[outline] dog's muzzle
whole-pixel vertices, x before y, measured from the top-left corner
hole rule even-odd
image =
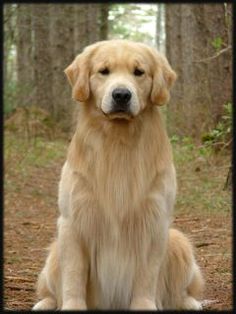
[[[130,102],[132,95],[130,91],[126,88],[117,88],[113,90],[112,95],[113,104],[112,105],[111,113],[130,113]]]

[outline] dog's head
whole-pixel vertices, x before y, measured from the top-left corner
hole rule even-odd
[[[176,78],[176,74],[171,68],[166,58],[154,49],[144,44],[123,40],[110,40],[96,43],[89,46],[80,54],[76,58],[65,70],[65,72],[72,87],[72,97],[76,100],[82,102],[92,102],[99,111],[111,119],[116,118],[120,118],[129,119],[139,114],[147,105],[162,105],[169,101],[169,91]]]

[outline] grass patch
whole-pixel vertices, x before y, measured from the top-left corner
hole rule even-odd
[[[58,139],[53,141],[49,141],[48,139],[37,137],[34,139],[29,141],[24,138],[17,136],[17,133],[9,132],[5,132],[4,141],[4,157],[5,161],[18,161],[15,165],[16,168],[20,168],[24,171],[26,169],[31,166],[40,167],[53,162],[58,159],[63,157],[67,148],[67,143],[65,143],[65,140]]]
[[[68,143],[63,139],[59,139],[52,141],[41,137],[37,137],[32,140],[28,140],[20,136],[14,132],[6,131],[4,135],[4,167],[5,171],[4,180],[4,188],[13,192],[19,192],[22,188],[22,183],[28,179],[37,168],[43,168],[45,172],[54,164],[66,158],[66,152]]]
[[[177,174],[177,179],[178,189],[175,209],[176,213],[194,213],[198,214],[227,213],[231,212],[232,201],[231,190],[224,190],[224,186],[231,161],[231,155],[229,151],[224,151],[216,154],[210,147],[198,146],[193,142],[191,138],[185,138],[181,140],[175,137],[172,142],[174,158]]]
[[[176,168],[178,189],[175,209],[175,213],[218,214],[227,214],[231,213],[232,198],[231,194],[231,190],[223,190],[231,160],[230,152],[226,151],[216,154],[208,147],[201,146],[201,147],[195,145],[191,138],[180,139],[176,137],[171,138],[173,148],[174,160]],[[14,132],[6,131],[4,139],[5,180],[4,184],[4,188],[8,191],[19,193],[22,189],[22,184],[30,178],[32,183],[32,176],[38,168],[44,172],[50,170],[55,163],[61,166],[64,159],[65,161],[68,142],[64,139],[59,138],[52,141],[42,137],[38,137],[30,141],[21,137]],[[39,182],[30,188],[31,195],[37,197],[46,196],[44,190],[39,190]]]

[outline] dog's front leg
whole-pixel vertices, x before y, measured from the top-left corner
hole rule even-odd
[[[165,197],[157,193],[155,197],[151,197],[146,201],[144,211],[146,211],[146,218],[143,220],[149,222],[142,231],[140,229],[139,242],[139,256],[137,262],[134,279],[133,296],[132,296],[130,308],[134,310],[149,310],[162,309],[162,303],[160,295],[156,289],[159,278],[159,274],[162,263],[167,250],[168,232],[170,221],[169,213],[167,209]]]
[[[133,310],[162,310],[162,304],[161,300],[157,297],[157,293],[156,288],[162,259],[160,259],[162,253],[158,245],[152,245],[150,248],[150,253],[147,259],[146,263],[139,264],[136,271],[134,282],[133,294],[130,307]],[[160,255],[156,252],[160,251]]]
[[[86,291],[88,268],[88,262],[83,249],[82,241],[80,241],[78,234],[75,234],[70,218],[65,218],[61,216],[59,219],[58,227],[59,245],[59,251],[61,271],[62,287],[62,310],[83,310],[87,309],[86,300]]]

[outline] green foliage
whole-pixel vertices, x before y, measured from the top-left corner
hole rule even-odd
[[[186,147],[187,147],[188,150],[192,151],[194,147],[193,139],[190,137],[184,137],[182,140],[183,145]]]
[[[176,135],[174,135],[170,138],[171,144],[172,142],[173,149],[174,159],[181,163],[182,162],[188,162],[192,160],[193,156],[192,152],[193,140],[189,137],[182,137],[182,138]]]
[[[17,89],[17,85],[16,81],[11,81],[9,82],[5,82],[4,87],[4,116],[9,116],[13,111],[16,107],[16,99]]]
[[[180,137],[177,135],[173,135],[170,139],[170,140],[172,144],[178,143],[180,141]]]
[[[221,37],[216,37],[212,42],[212,46],[218,51],[222,49],[223,41]]]
[[[38,182],[40,181],[40,176],[38,179],[39,174],[43,171],[47,171],[50,177],[50,169],[53,169],[55,164],[61,164],[66,155],[67,144],[65,139],[57,138],[54,142],[44,137],[30,138],[27,140],[22,136],[15,132],[5,130],[4,135],[4,165],[7,170],[4,179],[4,190],[10,193],[19,192],[26,189],[23,186],[28,185],[31,196],[38,196],[41,192],[44,200],[48,197],[47,193],[41,191],[43,190],[37,182],[33,185],[29,186],[29,182],[32,182],[32,176]],[[20,215],[20,212],[15,214]]]
[[[110,38],[114,38],[129,39],[136,41],[140,41],[148,43],[155,43],[155,27],[151,27],[155,24],[157,5],[145,5],[127,4],[123,5],[115,4],[111,5],[109,13],[109,24]],[[150,23],[152,21],[152,25]]]
[[[46,138],[38,136],[35,139],[31,138],[28,140],[21,136],[16,136],[16,132],[9,131],[5,131],[4,152],[4,158],[6,162],[12,161],[13,164],[11,170],[13,172],[19,172],[23,175],[30,175],[31,169],[33,167],[38,167],[48,165],[48,167],[58,160],[65,156],[67,147],[64,139],[58,139],[54,141],[51,141]]]
[[[175,135],[173,135],[170,139],[171,142],[174,148],[174,155],[175,159],[179,162],[191,162],[192,160],[201,156],[208,157],[211,153],[211,149],[206,148],[202,146],[197,146],[194,141],[193,137],[187,136],[182,137]]]
[[[182,137],[175,135],[170,138],[172,145],[174,157],[174,161],[177,173],[178,192],[175,209],[176,213],[191,213],[195,211],[198,213],[215,213],[226,213],[230,211],[231,205],[231,194],[224,190],[223,189],[227,175],[228,167],[229,166],[231,155],[224,152],[224,154],[214,154],[213,146],[200,145],[195,143],[194,139],[188,136],[186,137]],[[219,164],[221,169],[219,172]]]
[[[203,135],[202,140],[205,146],[215,146],[219,148],[220,147],[225,147],[232,137],[232,105],[230,102],[224,105],[224,112],[222,117],[215,128],[209,132]]]
[[[13,110],[16,106],[17,91],[16,68],[16,38],[17,28],[16,24],[17,18],[16,14],[17,10],[17,4],[10,4],[8,5],[4,5],[4,47],[4,72],[3,70],[4,78],[4,115],[9,115]]]
[[[10,131],[15,133],[18,137],[30,140],[36,142],[38,137],[43,137],[47,138],[52,139],[58,136],[63,136],[62,128],[61,124],[57,124],[49,112],[35,105],[29,106],[17,106],[9,116],[5,118],[4,126],[6,131]]]
[[[182,137],[177,135],[173,135],[170,139],[171,143],[175,146],[181,147],[182,148],[175,151],[174,150],[174,154],[179,154],[175,157],[182,162],[191,161],[191,158],[196,158],[201,157],[208,158],[214,154],[217,150],[226,148],[231,143],[232,135],[232,103],[227,103],[224,107],[224,113],[221,119],[215,128],[209,132],[203,135],[202,140],[202,145],[196,145],[193,138],[188,136]]]
[[[202,145],[198,147],[199,156],[206,157],[208,157],[212,155],[213,151],[211,146]]]

